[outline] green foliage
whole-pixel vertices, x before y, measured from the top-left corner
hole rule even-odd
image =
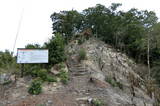
[[[39,77],[44,81],[48,80],[47,79],[47,75],[48,73],[46,69],[39,69],[41,70],[36,70],[38,71],[34,74],[37,74],[37,77]]]
[[[46,81],[49,82],[57,82],[57,81],[56,77],[55,77],[51,75],[47,75],[47,77]]]
[[[116,10],[122,5],[113,3],[109,8],[105,7],[104,5],[98,4],[96,6],[85,9],[82,13],[78,12],[74,10],[68,11],[63,11],[59,13],[55,13],[51,15],[51,18],[53,22],[53,32],[59,32],[64,34],[62,35],[68,38],[68,39],[73,38],[74,34],[81,33],[84,29],[89,28],[92,30],[93,34],[97,37],[110,44],[118,48],[125,50],[128,55],[134,57],[137,61],[141,59],[145,64],[146,60],[146,51],[143,46],[141,48],[141,45],[143,45],[145,41],[146,35],[149,31],[146,30],[148,30],[157,23],[157,18],[155,13],[154,12],[145,10],[146,11],[140,11],[136,9],[133,8],[126,12],[120,11],[122,10]],[[81,44],[81,41],[79,41],[79,44]]]
[[[104,105],[103,101],[102,101],[98,99],[93,99],[92,102],[93,106],[103,106]]]
[[[38,44],[28,44],[24,47],[27,49],[40,49],[42,47]]]
[[[82,39],[78,39],[78,45],[80,45],[84,43],[84,40]]]
[[[55,33],[55,37],[51,36],[53,37],[48,41],[50,42],[45,43],[44,47],[49,49],[49,63],[53,65],[56,64],[63,62],[66,60],[65,49],[64,51],[65,45],[64,40],[62,36],[61,35],[57,33],[56,35]]]
[[[38,104],[35,106],[47,106],[44,104]]]
[[[2,68],[6,68],[14,62],[14,57],[12,57],[12,54],[7,50],[4,52],[0,52],[0,67]]]
[[[3,85],[7,85],[11,83],[13,81],[9,80],[5,82],[4,81]]]
[[[41,65],[39,64],[25,64],[24,68],[25,70],[25,75],[31,75],[33,77],[37,77],[38,76],[38,72],[41,68]]]
[[[58,64],[60,65],[59,66],[58,65],[59,69],[61,69],[65,68],[65,64],[63,62]]]
[[[69,77],[68,72],[66,72],[63,70],[62,69],[58,76],[60,77],[61,81],[63,84],[67,84],[69,80]]]
[[[123,84],[117,81],[116,81],[113,79],[109,77],[106,77],[105,80],[107,82],[113,86],[114,87],[118,87],[123,90]]]
[[[39,77],[42,81],[53,82],[57,82],[57,78],[56,80],[55,76],[51,75],[49,75],[48,71],[45,69],[36,69],[31,72],[33,73],[29,73],[34,77]]]
[[[83,24],[82,19],[83,21],[83,15],[75,10],[70,10],[72,11],[62,11],[59,13],[53,13],[51,16],[51,18],[53,22],[53,32],[54,34],[59,33],[63,34],[61,35],[64,36],[66,38],[66,42],[68,42],[68,41],[76,32],[81,30],[81,25]]]
[[[37,79],[33,80],[33,81],[30,86],[28,90],[28,93],[35,95],[37,95],[41,93],[42,91],[42,85],[41,87],[42,81],[40,79]]]
[[[4,52],[0,51],[0,73],[9,73],[7,72],[12,73],[16,74],[15,73],[17,74],[19,70],[18,67],[19,69],[19,64],[16,63],[16,57],[14,57],[10,51],[6,50]]]
[[[78,53],[79,59],[79,61],[87,59],[86,58],[86,53],[85,49],[80,49]]]
[[[106,80],[105,78],[106,82],[107,82],[113,86],[114,87],[116,87],[117,86],[116,81],[111,78],[107,77],[106,76]]]
[[[121,89],[123,90],[123,84],[119,82],[117,82],[117,86]]]
[[[81,12],[77,12],[76,10],[66,11],[62,11],[58,13],[54,13],[50,16],[53,22],[53,33],[55,33],[60,32],[66,39],[70,39],[75,37],[73,36],[81,33],[84,29],[89,28],[92,30],[93,35],[111,45],[117,49],[121,50],[131,57],[137,62],[139,62],[147,64],[147,48],[148,44],[147,39],[148,41],[148,36],[149,34],[150,44],[150,63],[152,68],[158,66],[154,63],[156,62],[160,62],[160,23],[157,21],[158,19],[156,15],[153,11],[142,10],[138,10],[134,8],[132,8],[129,10],[125,12],[118,9],[121,5],[122,4],[117,4],[113,3],[111,6],[107,7],[103,6],[105,5],[97,4],[96,6],[87,8]],[[79,39],[78,44],[80,44],[83,42]],[[160,72],[156,71],[158,75]]]

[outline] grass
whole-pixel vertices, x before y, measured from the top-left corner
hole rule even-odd
[[[107,82],[114,87],[117,87],[121,89],[122,91],[123,89],[123,84],[117,81],[116,81],[113,79],[109,77],[106,77],[105,81]]]
[[[86,53],[85,49],[81,48],[83,49],[80,49],[78,54],[79,56],[79,61],[87,59],[86,58]]]
[[[92,101],[92,105],[95,106],[103,106],[104,104],[104,102],[102,100],[98,99],[93,99]]]

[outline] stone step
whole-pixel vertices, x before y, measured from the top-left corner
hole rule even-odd
[[[72,75],[77,76],[87,75],[89,73],[85,72],[81,73],[83,72],[79,73],[72,73]]]
[[[81,65],[72,65],[68,67],[75,67],[79,68],[80,67],[85,67]]]
[[[71,72],[73,70],[87,70],[84,68],[79,68],[81,69],[77,68],[70,68]]]
[[[88,71],[85,69],[80,69],[75,68],[71,69],[68,69],[72,72],[77,71],[75,72],[82,71]]]
[[[86,68],[82,67],[76,68],[78,67],[71,67],[68,69],[73,70],[86,70]]]

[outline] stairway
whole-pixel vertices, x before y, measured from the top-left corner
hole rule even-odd
[[[72,60],[72,59],[68,61],[68,63],[69,71],[70,71],[72,76],[81,76],[88,75],[88,71],[85,66],[86,65],[82,64],[76,60]]]

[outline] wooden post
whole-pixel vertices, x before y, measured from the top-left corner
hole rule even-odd
[[[22,62],[21,67],[21,77],[23,77],[24,68],[24,64]]]

